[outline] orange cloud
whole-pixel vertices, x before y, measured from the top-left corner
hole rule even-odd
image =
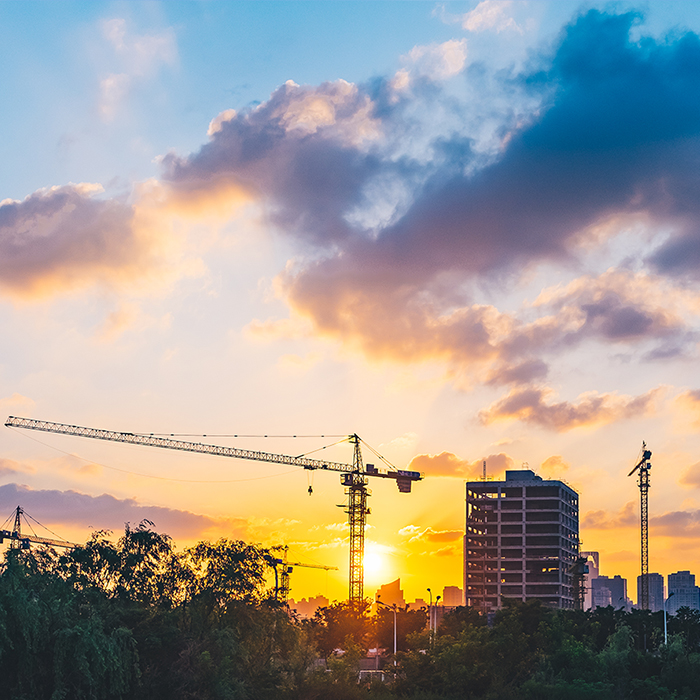
[[[652,517],[650,520],[650,527],[653,533],[662,536],[673,538],[696,539],[700,539],[700,510],[692,511],[672,511],[659,516]]]
[[[443,452],[437,455],[425,454],[414,457],[410,463],[408,469],[418,471],[425,472],[427,476],[457,476],[468,479],[475,479],[481,476],[483,468],[483,458],[472,461],[464,460],[449,452]],[[512,467],[514,463],[511,457],[503,453],[488,456],[485,460],[487,464],[487,472],[491,475],[502,472]]]
[[[558,455],[553,455],[542,462],[538,471],[545,479],[552,479],[561,478],[562,474],[566,472],[570,469],[570,465],[563,460],[562,456]]]
[[[654,411],[654,404],[662,390],[658,388],[636,397],[622,396],[615,393],[598,394],[597,392],[587,392],[579,396],[577,402],[573,403],[566,401],[555,403],[546,403],[552,392],[541,388],[515,388],[506,396],[479,413],[480,422],[485,425],[504,420],[519,420],[558,432],[565,432],[575,428],[605,425],[616,421],[649,414]]]
[[[680,479],[680,483],[684,485],[693,487],[700,488],[700,462],[698,462],[686,469]]]
[[[582,529],[601,530],[627,528],[639,525],[639,519],[636,513],[636,507],[635,502],[629,502],[617,513],[611,514],[603,510],[589,511],[582,517],[581,524]]]
[[[689,390],[677,396],[674,402],[677,407],[680,408],[682,413],[691,417],[694,426],[700,427],[700,390]]]

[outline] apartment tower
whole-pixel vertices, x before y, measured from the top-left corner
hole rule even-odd
[[[547,606],[558,608],[574,608],[572,577],[569,570],[578,555],[579,531],[578,493],[561,481],[542,479],[530,469],[507,471],[505,481],[466,482],[466,524],[464,540],[464,588],[466,604],[486,612],[501,608],[503,597],[524,601],[537,599]]]

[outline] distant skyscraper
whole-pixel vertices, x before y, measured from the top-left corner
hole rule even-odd
[[[383,604],[390,605],[395,604],[401,607],[405,606],[404,595],[400,587],[400,578],[392,582],[381,586],[377,591],[375,599],[380,599]]]
[[[612,578],[605,576],[599,576],[591,581],[595,599],[595,590],[608,589],[611,602],[607,603],[617,609],[627,606],[627,580],[617,575]],[[597,601],[595,607],[606,607]],[[598,600],[603,600],[602,594],[598,596]]]
[[[674,614],[682,607],[687,607],[696,610],[700,610],[700,590],[695,584],[695,576],[688,571],[681,571],[668,575],[668,594],[670,598],[667,604],[667,611]],[[670,597],[672,593],[674,597]]]
[[[443,588],[442,601],[443,606],[454,607],[463,605],[463,594],[462,589],[456,586],[446,586]]]
[[[598,552],[590,551],[582,551],[581,556],[586,558],[588,567],[589,573],[584,575],[584,610],[588,610],[594,607],[592,601],[593,598],[592,591],[591,581],[600,575],[600,558]]]
[[[545,605],[557,608],[573,608],[572,576],[569,571],[578,554],[579,525],[578,494],[562,481],[544,481],[531,470],[506,471],[506,481],[488,481],[466,482],[466,525],[464,541],[464,592],[466,604],[487,612],[500,607],[505,597],[521,600],[539,600]]]
[[[302,598],[300,601],[296,602],[292,599],[289,600],[289,608],[297,612],[300,617],[307,618],[312,618],[319,607],[327,607],[329,604],[329,599],[321,595],[315,597],[309,597],[309,599]]]
[[[657,573],[651,573],[648,575],[649,587],[649,609],[653,612],[658,612],[663,610],[664,600],[665,596],[664,589],[664,580],[663,576]],[[637,576],[637,601],[641,601],[641,576]]]
[[[592,580],[592,609],[595,609],[599,607],[603,608],[612,605],[612,592],[599,577],[599,578]]]

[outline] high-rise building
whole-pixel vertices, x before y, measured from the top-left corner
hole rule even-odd
[[[605,607],[611,605],[617,609],[627,607],[627,580],[617,575],[612,578],[605,576],[599,576],[591,580],[591,585],[595,604],[591,607]],[[610,601],[606,603],[601,602],[608,596]],[[607,590],[610,594],[598,593],[603,590]]]
[[[570,568],[578,554],[579,524],[578,493],[561,481],[543,480],[530,470],[506,471],[505,481],[466,482],[466,524],[464,542],[464,592],[466,604],[486,612],[499,608],[503,597],[515,598],[523,601],[536,599],[551,607],[571,609],[574,605]]]
[[[664,579],[662,575],[657,573],[648,573],[649,591],[649,608],[651,612],[658,612],[663,610],[665,594],[664,587]],[[637,600],[641,602],[641,575],[637,577]]]
[[[667,612],[674,614],[682,607],[687,607],[696,610],[700,610],[700,589],[695,584],[695,576],[688,571],[681,571],[668,575],[668,594],[670,599],[667,604]]]
[[[584,575],[584,610],[588,610],[595,607],[593,605],[592,580],[599,577],[600,573],[600,557],[598,552],[590,551],[581,551],[581,557],[585,558],[588,568],[588,573]]]
[[[375,595],[375,600],[380,599],[382,603],[390,606],[395,604],[399,607],[404,607],[405,605],[403,590],[400,587],[400,578],[392,582],[380,586]]]
[[[447,607],[452,607],[461,606],[463,603],[463,593],[462,589],[456,586],[445,586],[443,589],[442,600],[442,604]]]

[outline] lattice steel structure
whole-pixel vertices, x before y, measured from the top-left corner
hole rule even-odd
[[[309,470],[328,470],[342,473],[341,482],[346,488],[348,521],[350,533],[350,561],[349,600],[358,604],[363,598],[363,582],[364,536],[367,516],[370,512],[367,507],[368,487],[368,476],[395,479],[399,492],[410,493],[412,483],[422,479],[422,474],[414,471],[389,469],[381,471],[372,464],[363,465],[361,449],[361,440],[357,434],[349,435],[348,440],[354,447],[353,463],[349,464],[249,450],[161,437],[150,434],[129,433],[85,427],[19,417],[9,416],[5,426],[95,439],[243,459],[292,465]]]
[[[638,484],[640,491],[641,537],[641,570],[639,594],[639,608],[645,610],[650,610],[649,591],[649,538],[648,515],[648,494],[650,486],[650,470],[652,466],[650,460],[652,452],[646,448],[646,443],[642,442],[642,457],[627,476],[632,476],[638,469]]]
[[[364,541],[367,516],[370,512],[367,506],[367,499],[370,493],[367,487],[368,480],[363,476],[364,470],[359,438],[356,434],[349,437],[354,444],[353,465],[353,472],[343,475],[342,480],[348,498],[346,511],[350,533],[349,582],[349,598],[351,602],[361,602],[364,598],[363,584],[364,576]]]

